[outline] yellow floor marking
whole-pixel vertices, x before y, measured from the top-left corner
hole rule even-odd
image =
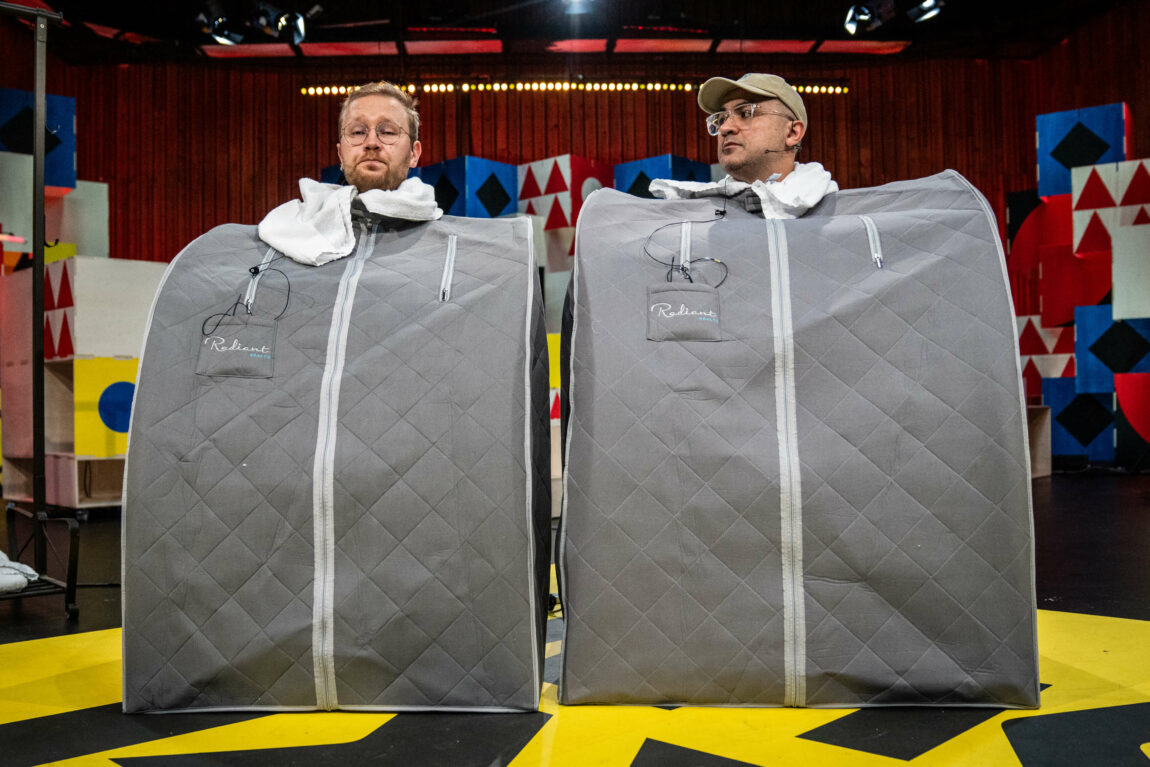
[[[18,721],[121,701],[121,632],[118,628],[18,643],[0,644],[0,724]]]
[[[512,763],[514,767],[583,765],[629,766],[647,737],[757,765],[823,764],[872,766],[891,765],[891,759],[802,739],[796,736],[851,713],[850,709],[822,710],[709,708],[689,707],[668,711],[651,707],[558,706],[556,686],[543,684],[540,709],[553,717]],[[1043,695],[1043,708],[1037,711],[1007,710],[914,760],[911,764],[939,767],[1018,764],[1001,725],[1011,719],[1150,701],[1150,672],[1145,661],[1150,641],[1150,623],[1069,613],[1039,611],[1040,680],[1052,686]],[[119,630],[112,630],[0,646],[0,724],[120,700]],[[314,745],[358,740],[391,718],[389,714],[318,713],[277,715],[132,746],[59,763],[63,765],[111,767],[110,757],[119,757]],[[559,643],[547,643],[549,658]],[[1150,757],[1150,743],[1141,749]]]
[[[353,742],[365,737],[392,718],[394,714],[378,714],[335,712],[276,714],[252,720],[110,750],[96,754],[50,763],[62,767],[114,767],[113,758],[206,753],[241,750],[299,747]]]

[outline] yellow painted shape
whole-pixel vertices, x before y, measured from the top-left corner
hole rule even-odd
[[[57,245],[45,248],[44,253],[44,263],[47,264],[62,260],[76,255],[78,250],[76,243],[58,243]]]
[[[110,629],[24,642],[0,644],[0,725],[121,701],[121,629]]]
[[[553,717],[511,763],[514,767],[607,765],[627,767],[648,738],[758,765],[834,764],[838,767],[891,765],[892,759],[802,739],[799,735],[852,713],[853,709],[716,708],[685,707],[670,711],[646,706],[559,706],[555,685],[543,684],[540,709]],[[983,723],[913,760],[914,766],[1018,765],[1001,725],[1012,719],[1150,701],[1150,671],[1146,663],[1150,623],[1078,614],[1040,611],[1038,617],[1041,680],[1049,685],[1040,710],[1003,710]],[[112,630],[0,646],[0,724],[120,700],[119,630]],[[345,743],[360,739],[388,720],[391,714],[335,713],[280,714],[73,759],[56,764],[112,766],[111,758]],[[549,658],[558,643],[547,643]]]
[[[546,642],[545,649],[545,657],[548,658],[560,655],[562,641]]]
[[[55,765],[73,767],[115,767],[113,760],[134,757],[208,753],[230,751],[300,747],[346,743],[362,739],[387,722],[394,714],[331,712],[310,712],[306,713],[275,714],[247,721],[161,739],[51,763]]]
[[[549,385],[552,390],[560,387],[561,378],[560,373],[560,334],[547,334],[549,366]]]
[[[136,383],[138,359],[93,358],[89,359],[75,359],[73,363],[74,423],[75,454],[82,456],[109,457],[124,456],[127,446],[127,433],[119,433],[108,428],[101,419],[98,410],[100,396],[109,385],[123,381]]]

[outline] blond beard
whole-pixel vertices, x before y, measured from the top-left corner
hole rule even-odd
[[[396,189],[408,176],[412,154],[409,150],[408,155],[394,164],[388,164],[385,171],[382,175],[360,171],[358,165],[350,167],[345,166],[342,168],[346,182],[355,186],[360,193],[373,189],[379,189],[389,191]]]

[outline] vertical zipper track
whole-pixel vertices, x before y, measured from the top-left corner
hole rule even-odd
[[[872,259],[879,270],[883,267],[883,256],[879,234],[877,227],[873,220],[868,216],[860,215],[859,218],[862,222],[866,231]]]
[[[313,656],[317,709],[331,710],[338,707],[334,661],[334,472],[340,388],[345,360],[347,339],[356,290],[365,260],[371,255],[374,245],[374,227],[362,223],[356,252],[347,262],[339,284],[329,332],[325,365],[321,383],[316,446],[312,477],[314,569],[313,592]]]
[[[772,314],[775,360],[775,392],[780,475],[781,550],[783,567],[784,667],[784,704],[788,706],[804,706],[806,701],[805,661],[806,657],[805,592],[803,581],[803,565],[801,489],[797,431],[797,412],[795,394],[793,323],[789,279],[789,261],[785,228],[780,220],[767,219],[772,291]]]
[[[246,290],[243,301],[250,314],[256,295],[258,284],[263,274],[268,266],[275,256],[275,249],[269,247],[257,270],[250,281]]]
[[[457,235],[451,233],[448,238],[447,250],[445,260],[439,295],[439,302],[446,302],[450,299],[457,245]]]

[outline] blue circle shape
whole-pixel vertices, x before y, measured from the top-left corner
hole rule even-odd
[[[102,421],[108,429],[121,433],[128,433],[132,402],[136,385],[129,382],[117,382],[107,386],[100,396],[98,404],[98,412]]]

